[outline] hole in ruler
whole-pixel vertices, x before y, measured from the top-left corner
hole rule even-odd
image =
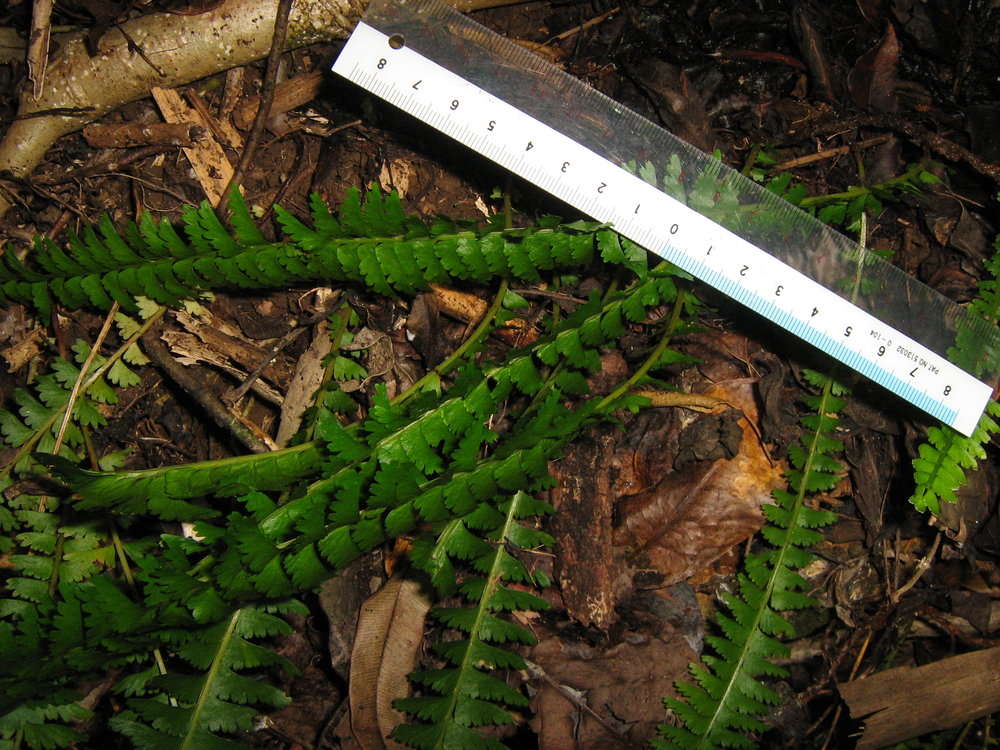
[[[394,34],[388,38],[388,43],[391,48],[396,50],[400,49],[404,46],[405,42],[405,37],[401,34]]]

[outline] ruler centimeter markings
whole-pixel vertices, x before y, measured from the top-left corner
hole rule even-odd
[[[583,145],[417,52],[396,34],[391,37],[363,21],[358,24],[333,66],[333,71],[487,157],[650,250],[967,435],[973,431],[993,390],[943,357],[795,269]]]

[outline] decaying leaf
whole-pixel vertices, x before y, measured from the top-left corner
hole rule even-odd
[[[389,733],[404,720],[404,715],[392,707],[393,700],[409,695],[408,674],[413,671],[423,634],[424,620],[431,602],[421,593],[419,583],[394,577],[378,592],[367,600],[361,608],[351,661],[349,692],[352,733],[363,750],[402,750],[403,746],[388,738]]]
[[[537,690],[531,705],[535,716],[531,725],[538,733],[539,750],[611,750],[643,747],[664,718],[663,695],[675,695],[674,681],[685,676],[689,663],[697,657],[681,632],[665,628],[658,634],[635,631],[626,632],[623,642],[604,648],[574,642],[554,634],[543,638],[531,651],[529,658],[537,667],[533,675]]]
[[[298,358],[294,372],[284,397],[276,442],[280,446],[284,447],[295,433],[300,429],[302,417],[306,410],[312,403],[317,388],[322,384],[325,370],[323,360],[330,352],[332,347],[326,321],[321,321],[316,327],[310,347]]]
[[[885,34],[877,45],[858,59],[848,77],[848,86],[856,104],[862,109],[870,109],[876,112],[895,112],[898,108],[896,89],[900,47],[893,25],[888,22]]]
[[[768,458],[753,427],[758,417],[751,379],[720,381],[703,394],[737,406],[742,413],[732,410],[719,414],[703,414],[686,426],[673,447],[675,469],[652,487],[619,501],[617,512],[619,522],[615,532],[615,543],[661,575],[667,584],[682,580],[713,561],[734,545],[754,534],[762,524],[761,505],[771,502],[771,491],[783,485],[782,466]],[[726,458],[724,450],[731,450],[735,442],[736,453]]]

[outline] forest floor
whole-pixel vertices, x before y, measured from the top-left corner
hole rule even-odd
[[[812,197],[885,184],[917,163],[939,179],[868,202],[868,247],[891,254],[892,262],[960,304],[974,297],[1000,228],[1000,4],[986,0],[890,0],[662,2],[540,0],[473,13],[477,22],[542,54],[553,63],[729,165],[765,182],[785,172]],[[688,392],[714,394],[739,409],[651,409],[586,433],[551,469],[561,486],[549,498],[558,511],[545,525],[557,541],[549,561],[551,611],[526,619],[539,642],[525,652],[538,671],[510,679],[528,686],[532,703],[505,739],[512,746],[548,750],[638,747],[668,718],[661,700],[699,654],[721,591],[732,590],[744,556],[750,553],[797,428],[804,369],[831,366],[809,348],[695,283],[691,291],[705,302],[697,329],[675,343],[698,364],[680,364],[660,376]],[[1000,484],[995,445],[953,503],[934,516],[911,507],[913,456],[931,420],[887,393],[856,379],[841,418],[844,470],[838,485],[816,501],[837,514],[805,573],[821,606],[797,615],[784,678],[773,683],[784,702],[769,717],[763,747],[853,747],[863,725],[841,698],[842,685],[896,667],[917,667],[1000,646]],[[339,45],[320,45],[285,54],[282,80],[301,79],[309,100],[273,117],[241,183],[250,206],[280,205],[304,218],[312,192],[336,206],[350,188],[397,190],[409,212],[482,222],[510,197],[515,227],[548,213],[581,219],[575,211],[328,72]],[[207,417],[201,403],[215,400],[262,445],[272,447],[299,361],[308,354],[330,290],[296,288],[250,293],[216,293],[199,315],[168,313],[159,338],[189,377],[179,380],[155,363],[135,369],[142,381],[123,389],[90,440],[97,457],[124,451],[127,468],[153,467],[244,454],[245,443]],[[65,231],[108,214],[117,225],[146,213],[175,221],[183,208],[206,200],[205,189],[182,150],[167,142],[132,148],[95,145],[91,132],[62,137],[30,179],[19,183],[21,200],[0,224],[9,252],[41,233],[61,242]],[[280,685],[293,701],[242,739],[258,747],[353,748],[346,703],[357,611],[398,563],[399,550],[379,549],[306,600],[310,610],[279,648],[301,671]],[[469,287],[392,300],[358,289],[341,290],[358,316],[354,349],[368,376],[354,382],[352,395],[363,408],[380,382],[392,397],[457,348],[496,290]],[[105,318],[94,310],[59,314],[40,322],[23,306],[0,311],[0,395],[6,403],[78,339],[94,342]],[[200,137],[217,140],[228,160],[253,117],[244,110],[260,88],[262,64],[194,83],[180,93],[224,125]],[[925,716],[913,731],[956,726],[906,747],[987,747],[998,730],[987,714],[1000,706],[1000,687],[986,679],[983,717],[943,708],[944,720],[921,701],[941,705],[942,695],[915,693],[892,710]],[[585,275],[516,290],[528,304],[517,314],[528,322],[570,310],[608,280]],[[57,3],[53,23],[102,28],[135,9],[115,0]],[[653,342],[653,328],[635,326],[591,382],[620,378]],[[103,117],[100,125],[161,122],[163,110],[149,97]],[[1,117],[13,117],[25,66],[0,63]],[[0,25],[27,30],[30,4],[25,0],[0,9]],[[950,676],[982,680],[983,662],[961,662]],[[225,399],[255,371],[260,379],[235,401]],[[273,213],[264,211],[261,231],[276,236]],[[112,329],[105,351],[123,340]]]

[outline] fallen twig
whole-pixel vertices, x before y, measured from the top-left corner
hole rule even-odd
[[[158,326],[143,337],[143,350],[163,371],[172,380],[197,402],[217,425],[236,437],[246,448],[255,453],[263,453],[271,450],[270,446],[229,411],[216,395],[206,388],[204,382],[173,358],[160,338],[160,330]]]
[[[266,66],[259,107],[239,160],[218,203],[219,214],[226,215],[230,192],[234,186],[239,185],[251,161],[260,142],[273,101],[277,79],[280,57],[283,51],[288,29],[288,22],[293,0],[279,0],[275,18],[273,36]]]
[[[895,131],[901,133],[914,142],[926,148],[930,151],[951,161],[966,163],[976,171],[1000,185],[1000,164],[991,163],[958,144],[935,133],[914,121],[909,116],[898,114],[859,115],[845,120],[830,121],[817,124],[810,129],[809,136],[815,136],[836,133],[858,128],[871,128]]]
[[[845,146],[837,147],[787,160],[771,167],[771,171],[780,171],[792,169],[839,156],[858,150],[869,148],[887,142],[891,136],[882,135]]]

